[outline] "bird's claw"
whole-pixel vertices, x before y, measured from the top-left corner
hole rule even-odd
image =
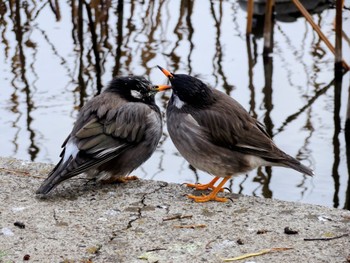
[[[215,195],[210,194],[208,195],[199,196],[191,195],[187,195],[187,197],[192,199],[196,202],[202,202],[215,201],[222,202],[226,202],[229,200],[226,198],[222,198]]]
[[[197,190],[209,190],[207,189],[215,190],[216,188],[216,187],[210,184],[193,184],[187,183],[186,186],[189,187],[193,188]],[[223,192],[224,190],[222,187],[219,191],[219,192]]]

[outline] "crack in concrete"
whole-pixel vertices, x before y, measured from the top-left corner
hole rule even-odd
[[[162,182],[160,186],[154,190],[150,192],[146,193],[143,194],[140,201],[139,202],[142,206],[143,207],[138,207],[137,214],[138,215],[134,218],[128,221],[126,228],[122,229],[123,230],[127,230],[131,228],[134,222],[142,218],[142,209],[148,205],[145,203],[146,197],[157,192],[165,187],[169,186],[168,185],[168,183],[164,182]],[[113,230],[112,235],[109,239],[109,242],[113,241],[117,235]],[[120,231],[119,229],[118,232]]]
[[[56,224],[58,224],[58,220],[56,215],[56,211],[57,210],[53,209],[53,217],[55,221]]]
[[[142,212],[143,208],[147,206],[147,203],[146,205],[145,201],[147,197],[147,196],[153,194],[167,186],[168,186],[168,183],[165,182],[161,183],[160,187],[157,188],[151,192],[143,194],[141,198],[140,203],[143,206],[138,208],[138,209],[136,218],[134,218],[129,221],[125,230],[127,230],[131,228],[133,223],[138,220],[142,218]]]

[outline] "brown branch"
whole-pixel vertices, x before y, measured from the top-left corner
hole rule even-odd
[[[200,228],[204,228],[207,226],[204,224],[197,224],[193,225],[176,225],[173,227],[178,228],[184,228],[191,229]]]
[[[344,237],[349,236],[349,233],[345,233],[347,234],[343,234],[338,236],[326,238],[304,238],[304,241],[327,241],[337,239]]]
[[[9,173],[23,176],[27,176],[40,179],[42,179],[45,177],[31,175],[29,172],[25,171],[10,169],[0,167],[0,171],[2,171],[6,173]]]
[[[178,219],[192,218],[192,215],[177,215],[173,216],[161,219],[164,221],[168,221]]]

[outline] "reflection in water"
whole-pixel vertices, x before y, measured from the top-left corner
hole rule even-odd
[[[310,106],[307,111],[307,120],[304,128],[308,133],[309,134],[305,137],[303,145],[300,149],[296,155],[297,159],[304,162],[307,166],[312,166],[312,163],[308,160],[308,156],[310,156],[312,152],[310,148],[310,142],[312,138],[314,131],[315,131],[312,124],[311,119],[311,114],[312,110]],[[305,194],[306,194],[308,189],[307,182],[307,176],[303,175],[301,179],[299,184],[296,185],[297,187],[301,189],[300,195],[302,199]]]
[[[86,85],[84,79],[84,47],[83,36],[84,32],[83,15],[83,1],[79,1],[78,7],[77,20],[78,20],[77,27],[78,42],[79,48],[79,61],[78,86],[75,91],[79,94],[79,104],[76,109],[80,109],[84,104],[84,100],[87,94],[86,93]]]
[[[177,38],[173,48],[171,50],[168,55],[171,59],[171,67],[175,73],[180,67],[181,53],[179,56],[177,50],[179,48],[181,41],[186,39],[182,36],[187,33],[187,40],[189,43],[189,49],[187,59],[187,63],[186,67],[188,68],[187,73],[192,74],[191,58],[194,47],[192,40],[193,35],[194,31],[191,20],[192,11],[194,3],[194,1],[188,0],[180,0],[180,7],[179,14],[176,25],[173,31]],[[172,13],[170,10],[169,15]]]
[[[55,2],[54,4],[51,0],[47,1],[49,2],[51,10],[52,10],[55,15],[57,21],[60,21],[61,17],[60,8],[58,1],[59,0],[55,0]]]
[[[346,151],[347,165],[348,175],[348,180],[346,192],[345,197],[344,209],[346,209],[350,210],[350,85],[348,88],[349,92],[348,96],[347,107],[346,117],[345,124],[345,131]]]
[[[264,107],[266,110],[264,118],[264,124],[266,128],[266,132],[273,138],[273,125],[270,114],[271,114],[273,108],[272,97],[272,88],[273,66],[273,60],[271,56],[263,56],[264,65],[264,69],[265,85],[263,89],[264,97]],[[260,183],[263,183],[263,196],[267,198],[272,198],[272,192],[269,188],[269,183],[270,185],[272,175],[270,166],[265,168],[266,175],[262,174],[262,169],[258,169],[257,177],[264,177],[264,180]],[[273,45],[271,45],[270,53],[273,49]]]
[[[255,107],[256,107],[255,96],[255,89],[253,79],[253,68],[254,66],[257,62],[257,47],[256,42],[254,37],[252,40],[253,42],[254,52],[252,55],[251,45],[252,45],[250,36],[246,36],[246,42],[248,61],[248,66],[249,86],[248,84],[251,93],[249,105],[250,105],[249,113],[255,118],[257,118],[257,115]]]
[[[275,133],[275,135],[285,130],[286,126],[290,124],[291,122],[295,120],[307,109],[313,105],[317,99],[323,95],[332,87],[333,87],[335,80],[333,79],[329,84],[322,88],[316,91],[314,96],[309,99],[302,108],[301,108],[295,113],[288,116],[281,126]]]
[[[335,81],[334,90],[334,113],[333,117],[334,121],[334,126],[333,145],[334,161],[332,171],[332,175],[334,182],[334,192],[333,201],[334,205],[333,206],[337,208],[339,207],[339,197],[340,177],[338,169],[339,168],[340,158],[340,146],[339,137],[341,129],[340,115],[341,101],[341,92],[342,78],[339,79]]]
[[[219,8],[218,15],[216,15],[215,9],[213,1],[210,2],[211,12],[212,16],[214,20],[214,25],[216,29],[216,46],[215,53],[213,59],[213,75],[215,78],[215,83],[214,87],[218,87],[218,74],[223,82],[223,87],[228,95],[230,95],[230,93],[233,89],[232,85],[228,84],[227,78],[224,73],[222,65],[223,55],[223,50],[222,45],[220,40],[221,36],[221,28],[222,24],[223,12],[222,1],[219,2]]]
[[[118,3],[116,11],[117,18],[117,44],[115,60],[115,64],[113,72],[113,76],[117,76],[119,74],[120,70],[121,51],[123,36],[123,19],[124,7],[123,0],[118,0]],[[108,32],[108,30],[105,31]],[[106,26],[108,29],[107,25]]]
[[[346,126],[345,135],[341,137],[343,117],[342,104],[344,91],[341,87],[342,83],[335,82],[329,69],[332,65],[332,58],[322,43],[305,21],[297,18],[298,14],[277,13],[271,24],[270,55],[264,56],[262,35],[265,15],[256,11],[252,35],[245,38],[246,13],[241,9],[242,3],[221,0],[217,1],[165,0],[149,1],[113,1],[107,0],[87,1],[77,0],[15,1],[0,1],[0,12],[1,62],[5,67],[1,83],[7,97],[0,102],[0,123],[6,129],[5,143],[1,155],[29,159],[33,161],[55,160],[57,153],[53,151],[60,143],[50,128],[51,115],[63,121],[73,122],[77,112],[89,98],[99,93],[111,78],[116,75],[142,74],[158,82],[165,81],[154,67],[159,63],[175,72],[186,72],[193,75],[205,74],[207,83],[237,98],[252,115],[264,123],[269,134],[287,144],[296,157],[317,169],[317,177],[312,181],[304,176],[290,175],[294,191],[288,196],[281,195],[272,168],[261,168],[246,175],[230,181],[230,188],[237,187],[239,193],[318,203],[350,209],[350,176],[344,179],[346,163],[342,157],[345,147],[345,141],[349,145],[349,121]],[[182,182],[184,178],[202,182],[204,174],[189,166],[178,154],[165,131],[155,156],[138,171],[147,178]],[[314,19],[320,27],[326,27],[331,32],[331,20],[335,18],[318,5],[314,9]],[[323,200],[317,189],[334,184],[333,189],[327,189],[331,195],[330,200]],[[164,111],[170,93],[163,93],[156,98]],[[318,156],[318,150],[328,138],[327,149],[322,148],[326,156]],[[350,161],[349,146],[347,150],[348,166]],[[288,142],[289,136],[294,138],[294,142]],[[325,115],[330,112],[334,112],[330,118]],[[280,23],[281,19],[290,23]],[[296,140],[301,145],[293,145]],[[321,122],[316,118],[322,115]],[[334,86],[334,97],[331,91]]]
[[[100,57],[99,50],[97,42],[97,37],[96,32],[95,23],[92,17],[92,13],[90,5],[84,1],[84,5],[85,5],[88,17],[90,33],[91,33],[92,47],[95,58],[95,63],[93,63],[95,67],[95,72],[97,84],[97,94],[100,94],[102,88],[101,79],[101,72]],[[96,6],[94,12],[95,10],[95,17],[98,18],[98,13],[97,11],[100,7]],[[103,5],[103,1],[102,0],[101,5],[101,10],[105,10]],[[102,31],[100,35],[100,37],[104,37],[102,33],[104,31]],[[101,22],[101,26],[102,28],[102,24]]]
[[[17,45],[17,51],[15,55],[12,60],[13,61],[12,68],[12,72],[14,76],[12,83],[16,90],[18,90],[17,82],[25,84],[21,91],[23,91],[25,95],[26,108],[27,108],[25,115],[26,115],[26,128],[29,133],[30,144],[28,148],[28,153],[32,162],[36,157],[39,151],[39,147],[36,145],[35,138],[35,133],[31,127],[33,119],[31,113],[34,108],[34,104],[32,100],[32,96],[28,81],[26,75],[26,58],[24,52],[23,41],[23,37],[27,30],[28,29],[23,28],[21,22],[20,1],[18,0],[10,7],[15,9],[15,13],[12,13],[12,18],[14,22],[14,29],[16,37]],[[33,12],[28,10],[28,6],[24,4],[24,6],[29,18]],[[20,110],[17,111],[20,112]]]

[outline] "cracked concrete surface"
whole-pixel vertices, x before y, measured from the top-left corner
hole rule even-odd
[[[350,233],[350,212],[318,206],[223,193],[227,197],[232,198],[233,202],[221,203],[212,202],[201,204],[195,203],[184,196],[194,190],[179,185],[153,181],[139,180],[117,185],[102,185],[87,181],[83,176],[67,181],[59,186],[47,199],[37,199],[34,194],[43,179],[50,170],[52,165],[32,163],[2,157],[0,164],[0,262],[21,262],[27,256],[30,262],[223,262],[221,258],[234,257],[272,247],[287,247],[292,249],[259,256],[237,262],[347,262],[350,252],[350,236],[344,236],[330,241],[304,241],[304,238],[328,238]],[[299,232],[294,235],[288,235],[284,233],[285,226]]]

